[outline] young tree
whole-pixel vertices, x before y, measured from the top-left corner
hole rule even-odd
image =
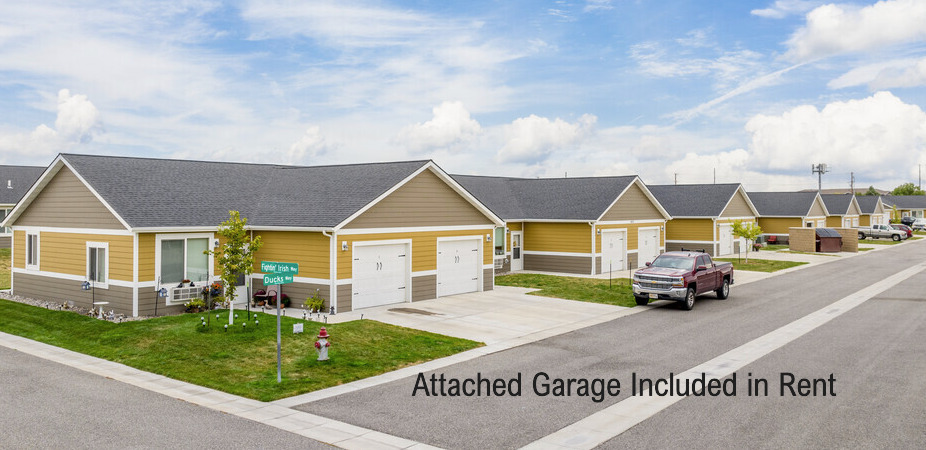
[[[252,240],[250,234],[245,228],[247,222],[247,218],[241,218],[239,211],[231,210],[229,214],[229,219],[221,223],[218,229],[218,234],[224,238],[225,244],[215,251],[207,250],[206,253],[212,255],[218,255],[217,262],[222,271],[221,278],[223,285],[226,299],[229,303],[229,324],[233,324],[233,302],[235,298],[236,285],[239,275],[243,274],[247,280],[253,270],[254,255],[262,245],[261,236],[256,237]]]
[[[743,221],[738,219],[733,222],[732,229],[733,235],[737,237],[746,239],[748,243],[746,247],[746,261],[748,264],[748,255],[750,246],[752,246],[757,238],[763,233],[757,223],[753,222],[744,223]]]
[[[880,195],[878,191],[872,186],[870,185],[868,189],[863,193],[857,192],[856,195],[875,196],[876,196]]]
[[[923,190],[919,188],[911,182],[897,186],[892,192],[892,195],[922,195],[926,194]]]

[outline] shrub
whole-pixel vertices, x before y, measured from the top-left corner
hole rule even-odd
[[[314,294],[306,299],[303,306],[308,310],[314,312],[321,311],[324,307],[324,300],[319,296],[319,292],[317,289]]]
[[[201,299],[193,299],[183,304],[186,312],[191,313],[196,313],[201,312],[206,310],[206,302]]]

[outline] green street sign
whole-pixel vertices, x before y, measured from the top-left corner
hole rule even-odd
[[[265,273],[282,274],[289,274],[294,275],[299,273],[299,267],[297,263],[291,263],[267,261],[261,261],[261,272]]]
[[[293,283],[293,275],[289,274],[269,274],[263,275],[263,283],[265,286],[286,284]]]

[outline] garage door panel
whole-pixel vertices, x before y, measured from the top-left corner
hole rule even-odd
[[[626,231],[608,231],[601,234],[602,238],[602,266],[601,270],[604,272],[611,270],[624,270],[626,263]]]
[[[384,305],[404,302],[407,298],[406,294],[408,279],[407,244],[386,244],[381,245],[357,246],[354,251],[352,288],[353,292],[353,309]]]
[[[479,245],[479,239],[465,240],[444,241],[438,242],[438,297],[478,291],[479,287],[479,273],[481,269]]]

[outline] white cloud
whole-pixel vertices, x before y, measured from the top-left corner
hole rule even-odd
[[[820,110],[811,105],[801,105],[777,116],[758,115],[749,120],[744,129],[753,135],[749,147],[750,157],[749,168],[769,172],[804,172],[813,163],[825,163],[844,172],[853,171],[873,180],[897,175],[898,169],[922,162],[926,157],[926,113],[918,106],[904,103],[889,92],[879,92],[865,99],[830,103]]]
[[[751,11],[751,14],[762,17],[776,19],[781,19],[791,15],[800,14],[809,11],[822,2],[816,1],[792,0],[776,0],[770,7],[761,9],[755,9]]]
[[[326,153],[328,149],[329,145],[326,141],[325,137],[321,134],[320,127],[316,126],[310,126],[305,132],[302,137],[291,145],[287,154],[287,159],[290,164],[313,164],[312,159]]]
[[[78,144],[87,144],[96,136],[103,132],[99,111],[87,97],[79,94],[71,95],[68,89],[61,89],[57,97],[57,115],[54,129],[42,123],[30,133],[15,132],[0,134],[0,152],[27,155],[32,158],[53,155],[67,150]]]
[[[598,11],[606,10],[610,10],[614,8],[611,0],[587,0],[584,9],[585,12]]]
[[[504,132],[506,143],[498,152],[497,159],[502,162],[535,164],[543,161],[554,151],[567,149],[578,145],[581,140],[591,132],[597,120],[594,115],[586,114],[578,118],[576,122],[570,123],[558,118],[552,121],[547,118],[533,115],[526,117],[519,118],[504,127]]]
[[[408,126],[401,130],[396,139],[400,145],[404,145],[414,152],[420,152],[446,149],[469,141],[481,133],[482,129],[478,121],[472,118],[462,103],[445,101],[432,109],[433,118],[429,121]]]
[[[696,30],[691,32],[684,38],[675,39],[675,47],[652,41],[635,44],[630,47],[630,57],[637,62],[640,71],[647,75],[662,78],[671,78],[695,76],[710,76],[714,78],[714,86],[718,89],[727,89],[749,77],[760,68],[763,56],[756,52],[744,49],[726,51],[715,46],[706,30]]]
[[[900,59],[874,64],[870,64],[855,68],[828,83],[828,87],[832,89],[838,89],[855,86],[866,85],[873,91],[895,88],[905,88],[922,86],[926,85],[926,58],[921,59]]]
[[[892,45],[926,40],[926,2],[919,0],[887,0],[862,8],[857,8],[847,5],[827,4],[814,9],[806,15],[806,25],[793,34],[787,43],[789,49],[784,56],[791,61],[807,61],[842,53],[853,52],[873,51]]]

